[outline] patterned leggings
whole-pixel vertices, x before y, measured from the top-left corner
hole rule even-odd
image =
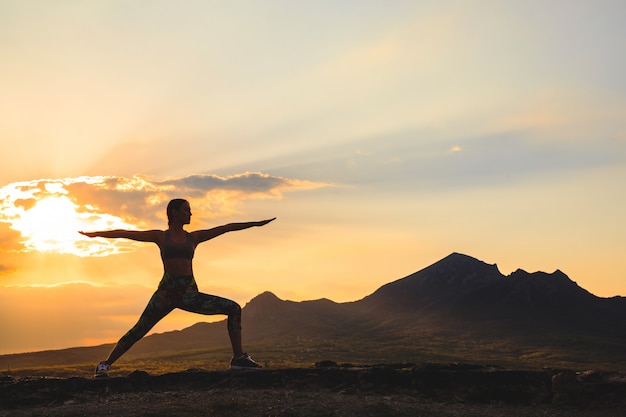
[[[229,332],[241,331],[241,307],[234,301],[220,297],[199,292],[197,285],[193,276],[175,276],[165,273],[158,288],[149,301],[144,311],[135,325],[119,340],[118,344],[128,349],[139,340],[158,322],[174,309],[179,308],[186,311],[207,315],[224,314],[228,316],[227,327]]]

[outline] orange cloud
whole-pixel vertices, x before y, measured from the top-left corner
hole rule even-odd
[[[0,189],[0,225],[6,225],[0,231],[9,231],[8,237],[0,236],[0,244],[7,242],[16,249],[75,254],[81,256],[100,256],[134,250],[136,246],[134,242],[119,240],[90,239],[78,234],[78,230],[102,230],[118,228],[148,228],[163,224],[167,202],[173,198],[183,197],[189,200],[194,210],[194,218],[200,220],[234,214],[237,204],[248,199],[280,199],[286,191],[307,190],[327,186],[327,184],[273,176],[256,172],[247,173],[225,177],[203,174],[160,180],[139,176],[129,178],[112,176],[45,179],[8,184]]]

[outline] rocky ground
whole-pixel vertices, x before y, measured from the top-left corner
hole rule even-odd
[[[363,367],[336,366],[332,363],[323,363],[314,368],[283,369],[239,372],[223,372],[196,370],[158,375],[137,371],[127,376],[102,379],[72,378],[25,378],[17,380],[6,377],[0,382],[0,416],[20,417],[25,416],[231,416],[442,416],[521,416],[568,416],[595,417],[626,416],[626,376],[619,373],[578,373],[567,371],[522,371],[467,365],[386,365]]]

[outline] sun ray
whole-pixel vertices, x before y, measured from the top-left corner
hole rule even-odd
[[[80,256],[102,256],[120,252],[125,250],[112,242],[101,239],[90,239],[78,233],[79,230],[91,230],[103,228],[109,228],[130,227],[119,218],[100,214],[95,220],[92,213],[79,212],[78,207],[67,196],[57,194],[42,198],[30,207],[26,206],[20,214],[13,220],[12,227],[21,233],[26,250],[35,250],[41,252],[51,252],[72,254]]]

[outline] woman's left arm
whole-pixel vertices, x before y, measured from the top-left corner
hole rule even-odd
[[[209,240],[228,232],[243,230],[249,228],[254,227],[258,227],[263,226],[275,220],[275,218],[265,220],[252,222],[231,223],[209,229],[200,230],[192,232],[190,232],[196,244]]]

